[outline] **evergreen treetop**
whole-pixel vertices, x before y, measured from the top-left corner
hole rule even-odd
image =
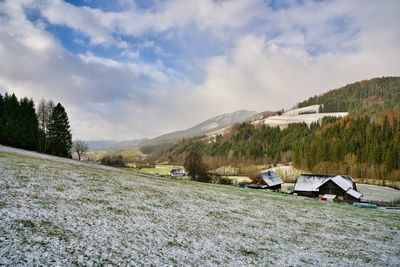
[[[71,134],[69,122],[67,114],[63,106],[59,102],[54,108],[51,115],[48,125],[48,152],[54,155],[65,157],[71,157],[72,139],[72,134]]]

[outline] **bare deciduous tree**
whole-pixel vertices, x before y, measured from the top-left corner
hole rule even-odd
[[[79,162],[80,161],[82,156],[89,148],[86,142],[81,140],[76,140],[73,144],[73,151],[77,153],[78,157]]]
[[[202,182],[211,182],[212,180],[207,171],[207,168],[203,162],[202,159],[201,155],[195,152],[191,151],[192,152],[189,152],[185,159],[184,166],[184,167],[188,173],[192,180]]]
[[[40,152],[46,152],[47,147],[47,143],[48,125],[54,106],[54,102],[52,100],[46,101],[45,99],[41,99],[38,106],[37,110],[37,114],[39,125],[38,143]]]

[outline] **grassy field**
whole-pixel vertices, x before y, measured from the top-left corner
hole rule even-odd
[[[189,181],[145,177],[133,172],[71,161],[8,148],[0,147],[0,266],[52,265],[119,266],[156,265],[247,266],[251,265],[268,266],[272,265],[297,266],[301,265],[326,266],[400,266],[400,213],[390,211],[361,209],[299,197],[222,185],[197,183]]]
[[[143,155],[139,150],[133,149],[127,149],[125,150],[116,150],[92,151],[86,152],[86,154],[85,156],[91,159],[99,161],[100,160],[104,157],[106,156],[113,155],[121,155],[125,158],[133,158],[142,157]]]
[[[162,176],[169,175],[172,168],[183,168],[182,166],[170,165],[156,165],[155,168],[144,168],[138,169],[134,168],[135,164],[128,164],[128,166],[130,165],[133,167],[129,167],[125,169],[141,173],[153,175],[158,175]]]

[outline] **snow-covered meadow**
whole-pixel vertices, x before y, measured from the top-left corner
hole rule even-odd
[[[305,198],[234,187],[141,176],[131,172],[81,163],[8,148],[0,147],[0,266],[53,265],[108,265],[112,266],[163,265],[241,266],[256,265],[267,266],[271,265],[362,266],[400,266],[400,213],[378,210],[358,209],[351,206],[324,202]]]

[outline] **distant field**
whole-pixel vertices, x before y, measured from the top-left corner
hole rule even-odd
[[[143,152],[142,154],[141,151],[134,149],[130,149],[128,150],[114,150],[94,151],[90,151],[86,153],[88,157],[96,160],[100,160],[104,157],[108,155],[121,155],[125,158],[133,157],[132,158],[143,156]]]
[[[78,265],[83,266],[144,266],[186,265],[193,266],[272,266],[400,266],[400,213],[381,210],[358,209],[351,206],[324,202],[306,198],[236,187],[161,178],[151,178],[129,171],[94,165],[7,148],[0,146],[0,266]]]
[[[144,168],[138,169],[134,168],[134,164],[131,164],[127,165],[132,167],[127,168],[125,169],[130,170],[136,172],[147,174],[158,175],[162,176],[163,175],[169,175],[172,168],[182,168],[182,166],[170,165],[156,165],[156,167],[154,168]]]

